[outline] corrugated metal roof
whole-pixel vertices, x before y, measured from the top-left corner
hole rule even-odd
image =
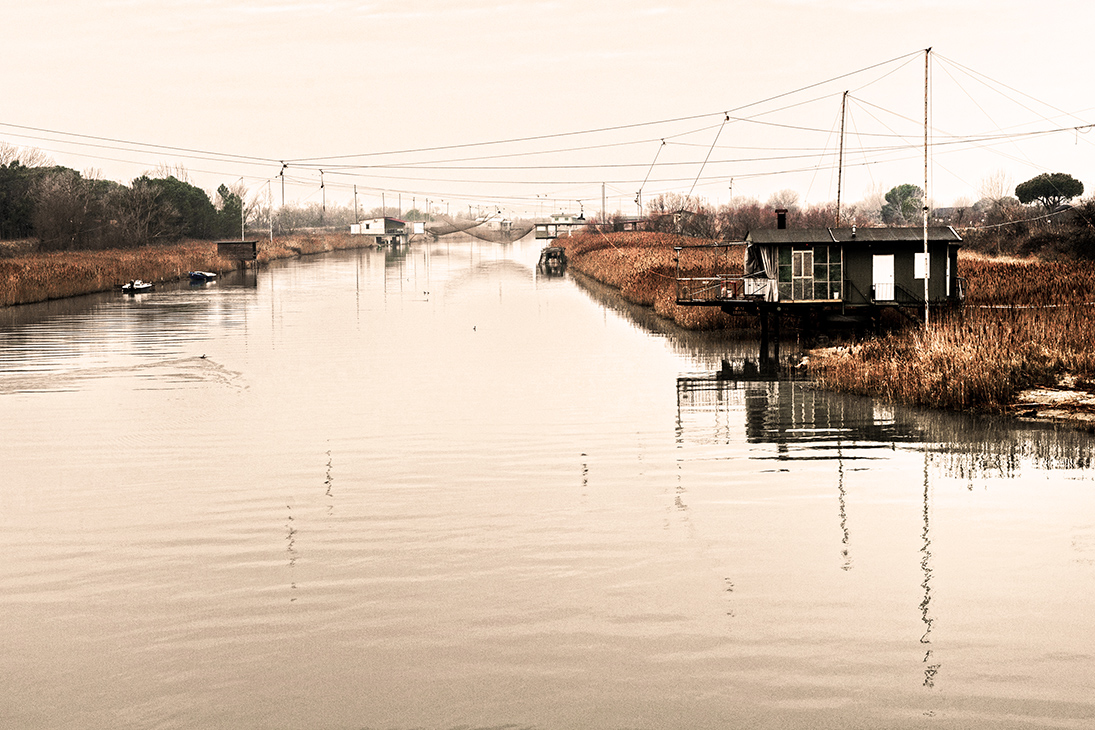
[[[777,244],[828,244],[836,242],[843,243],[906,242],[912,243],[922,242],[924,238],[924,231],[923,227],[887,228],[858,228],[848,228],[779,229],[760,229],[752,231],[746,236],[746,241],[764,245]],[[928,241],[933,242],[961,243],[962,239],[951,226],[933,226],[928,228]]]

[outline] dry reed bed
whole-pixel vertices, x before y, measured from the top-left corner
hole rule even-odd
[[[571,268],[596,280],[619,289],[622,297],[631,302],[652,307],[657,314],[689,329],[718,329],[742,326],[742,319],[724,314],[718,307],[681,307],[676,304],[676,268],[674,247],[706,246],[710,241],[664,233],[641,232],[601,233],[584,232],[567,238],[556,239],[556,244],[565,247]],[[680,272],[684,276],[711,276],[720,272],[741,276],[742,264],[742,246],[695,249],[682,252]]]
[[[966,277],[971,289],[965,306],[961,311],[935,316],[927,329],[915,327],[853,345],[812,352],[809,368],[819,384],[832,389],[881,397],[898,403],[964,410],[1007,412],[1023,390],[1038,386],[1055,386],[1065,374],[1073,375],[1087,388],[1095,377],[1095,355],[1092,351],[1091,329],[1095,316],[1095,265],[1089,263],[1002,259],[998,260],[964,253],[959,258],[959,274]]]
[[[16,305],[110,290],[136,278],[156,283],[177,280],[186,276],[190,270],[225,272],[237,266],[235,261],[218,256],[216,243],[206,241],[187,241],[178,244],[127,249],[39,253],[23,253],[0,259],[0,306]],[[358,247],[362,239],[344,233],[279,237],[272,244],[267,240],[259,240],[258,262]]]

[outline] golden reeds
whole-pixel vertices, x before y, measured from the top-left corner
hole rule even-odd
[[[681,307],[676,304],[676,281],[677,271],[675,247],[703,247],[711,241],[664,233],[647,232],[596,233],[584,232],[567,238],[556,239],[556,244],[565,248],[571,268],[596,280],[619,289],[621,296],[630,302],[653,307],[656,313],[688,329],[717,329],[742,326],[742,319],[724,314],[718,307]],[[681,276],[710,276],[720,273],[741,276],[743,247],[739,246],[712,248],[691,248],[681,255]]]
[[[958,272],[969,281],[969,297],[961,310],[935,316],[927,329],[915,327],[846,347],[813,351],[809,369],[822,386],[842,391],[878,396],[900,403],[965,410],[1005,412],[1024,388],[1055,385],[1062,375],[1071,374],[1086,382],[1095,377],[1095,357],[1091,345],[1091,327],[1095,320],[1095,264],[1080,262],[1042,262],[1034,260],[994,259],[962,253]]]
[[[135,248],[41,253],[23,253],[0,259],[0,306],[16,305],[110,290],[135,278],[155,283],[177,280],[186,277],[190,270],[222,272],[234,269],[236,261],[218,256],[216,243],[207,241],[185,241],[178,244]],[[290,235],[276,238],[272,246],[267,239],[260,240],[258,246],[258,262],[364,246],[365,238],[344,233]]]

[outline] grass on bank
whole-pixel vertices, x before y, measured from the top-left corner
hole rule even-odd
[[[1046,262],[1033,259],[995,258],[961,251],[957,274],[966,278],[970,294],[963,309],[946,313],[936,309],[929,329],[915,326],[844,346],[812,351],[808,369],[818,383],[830,389],[879,397],[901,404],[1004,413],[1014,404],[1020,392],[1031,387],[1055,385],[1066,373],[1075,377],[1080,387],[1095,387],[1095,354],[1092,347],[1092,327],[1095,323],[1095,262]],[[674,246],[700,245],[707,241],[657,233],[583,234],[556,242],[566,247],[571,268],[618,289],[627,300],[652,306],[658,314],[692,330],[755,326],[755,318],[733,318],[712,307],[680,307],[675,304]],[[740,272],[742,247],[730,247],[729,258],[724,249],[710,249],[705,257],[689,251],[682,273],[685,277]]]
[[[135,278],[155,283],[178,280],[187,276],[188,271],[201,270],[222,273],[236,267],[236,261],[218,256],[216,243],[208,241],[184,241],[177,244],[150,246],[136,248],[42,253],[33,252],[24,241],[8,247],[8,255],[0,258],[0,307],[112,290]],[[268,239],[258,239],[258,260],[261,264],[272,260],[358,247],[362,245],[362,238],[347,233],[297,235],[275,238],[272,244]]]

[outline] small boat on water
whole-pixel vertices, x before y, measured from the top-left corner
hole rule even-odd
[[[213,272],[199,271],[190,271],[189,274],[190,281],[193,283],[205,283],[213,280],[216,278],[217,274]]]
[[[567,266],[567,259],[564,247],[550,246],[543,249],[538,263],[538,268],[542,273],[561,275],[565,270]]]
[[[153,287],[152,283],[137,279],[135,279],[121,286],[121,292],[128,294],[134,294],[143,293],[151,291]]]

